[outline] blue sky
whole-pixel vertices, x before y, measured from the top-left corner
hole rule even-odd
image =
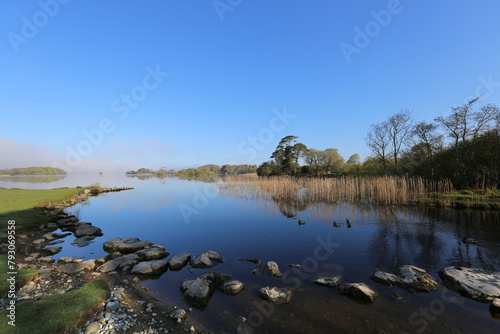
[[[384,120],[404,107],[410,109],[416,120],[431,120],[477,94],[483,94],[482,103],[500,103],[500,45],[498,36],[500,5],[499,1],[293,1],[238,0],[196,1],[78,1],[74,0],[4,1],[0,5],[0,168],[40,165],[57,165],[69,171],[125,170],[142,167],[180,168],[210,163],[260,163],[267,160],[281,138],[287,135],[296,135],[306,146],[320,149],[337,148],[345,159],[357,152],[364,158],[370,153],[363,140],[371,123]]]

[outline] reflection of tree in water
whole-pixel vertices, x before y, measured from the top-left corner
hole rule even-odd
[[[493,270],[500,269],[499,253],[500,231],[500,225],[498,221],[498,212],[471,212],[448,209],[415,208],[397,207],[379,207],[378,227],[376,233],[372,236],[369,247],[376,266],[386,266],[380,269],[392,270],[401,265],[412,264],[433,270],[439,270],[446,266],[457,265]],[[462,237],[479,239],[479,244],[466,244],[461,241]]]
[[[17,183],[19,182],[34,183],[47,183],[59,181],[63,180],[66,176],[67,175],[41,175],[37,176],[33,175],[31,176],[2,176],[1,175],[0,180],[4,180]]]
[[[280,201],[275,198],[275,197],[271,197],[279,210],[285,217],[290,218],[298,217],[300,214],[300,212],[305,211],[308,207],[308,203],[304,201]]]

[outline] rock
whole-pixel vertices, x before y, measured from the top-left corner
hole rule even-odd
[[[85,331],[85,334],[89,334],[96,333],[102,328],[102,325],[98,322],[91,322],[87,327]]]
[[[500,298],[494,298],[490,306],[490,312],[493,313],[500,313]]]
[[[187,280],[182,283],[181,289],[186,299],[192,306],[199,307],[205,307],[215,288],[224,281],[228,279],[227,277],[215,272],[211,271],[193,280]]]
[[[42,255],[39,253],[31,253],[30,256],[35,258],[35,259],[40,257]]]
[[[111,301],[106,304],[106,310],[110,311],[114,311],[118,309],[120,305],[119,304],[117,301]]]
[[[138,263],[140,259],[138,255],[134,254],[128,254],[121,257],[118,257],[111,260],[98,267],[97,270],[101,272],[111,272],[116,270],[119,268],[123,268],[129,266],[129,267],[134,265]]]
[[[391,274],[376,270],[370,277],[374,281],[384,284],[397,286],[405,289],[418,291],[421,292],[428,292],[437,290],[439,286],[439,282],[427,273],[426,270],[410,265],[406,265],[398,268],[398,275]]]
[[[40,245],[46,241],[46,239],[42,238],[44,239],[37,239],[32,242],[32,244],[39,246]]]
[[[32,262],[36,260],[35,258],[30,256],[31,257],[27,257],[23,260],[26,262]]]
[[[223,284],[222,289],[223,292],[229,295],[235,295],[239,293],[243,290],[245,286],[242,282],[235,280],[231,281],[230,281]]]
[[[264,287],[260,289],[259,290],[259,295],[264,299],[273,302],[288,303],[290,300],[292,295],[292,291],[288,288],[268,287]]]
[[[61,250],[62,252],[62,247],[60,246],[58,247],[47,247],[43,249],[43,250],[47,252],[51,255],[54,255],[60,252]]]
[[[215,266],[220,263],[224,263],[222,256],[218,253],[214,251],[207,251],[198,255],[192,260],[191,259],[190,265],[194,268],[211,268]]]
[[[124,254],[129,253],[133,253],[145,248],[153,245],[153,243],[148,241],[142,241],[137,238],[133,238],[123,239],[117,237],[113,239],[104,243],[103,247],[106,252],[111,253],[117,251]]]
[[[281,277],[282,275],[276,262],[272,261],[268,261],[266,265],[263,270],[263,274],[267,274],[272,276]]]
[[[290,264],[289,267],[297,269],[302,269],[302,265],[300,264]]]
[[[150,248],[140,250],[134,253],[139,256],[142,261],[157,260],[162,259],[170,255],[170,253],[166,251],[164,247],[159,245],[155,245]]]
[[[73,241],[70,243],[78,247],[85,247],[92,243],[93,241],[96,237],[94,236],[82,236],[84,237],[77,238]]]
[[[438,272],[444,283],[448,288],[457,292],[465,296],[481,302],[490,302],[496,298],[500,298],[500,272],[487,271],[485,270],[475,268],[455,267],[447,267]]]
[[[169,268],[172,270],[179,270],[185,266],[187,265],[191,258],[191,254],[189,253],[183,253],[172,256],[168,262],[169,264]]]
[[[262,265],[262,260],[257,260],[256,264],[255,265],[253,271],[252,269],[252,274],[256,275],[259,271]]]
[[[50,241],[51,240],[60,239],[68,236],[72,234],[70,233],[60,233],[50,232],[44,235],[44,237],[45,239]]]
[[[55,259],[51,257],[47,257],[49,256],[45,257],[42,257],[38,259],[39,262],[46,263],[54,263],[55,261]]]
[[[95,260],[91,259],[91,260],[80,262],[82,263],[68,263],[58,267],[56,270],[59,272],[65,273],[69,273],[70,274],[82,271],[86,269],[91,270],[93,270],[95,266]]]
[[[317,279],[313,281],[316,284],[330,287],[334,287],[338,285],[338,284],[341,280],[341,276],[339,274],[338,276],[328,277],[322,277]]]
[[[378,294],[377,292],[373,290],[364,283],[342,283],[338,288],[340,293],[350,297],[357,300],[361,300],[370,302],[374,301]]]
[[[182,309],[177,309],[173,311],[172,311],[170,315],[171,318],[176,319],[178,323],[182,321],[185,317],[186,315],[186,311]]]
[[[58,259],[58,263],[70,263],[74,261],[74,258],[72,257],[61,257]]]
[[[140,262],[132,268],[131,273],[133,274],[150,275],[154,275],[159,274],[166,270],[168,267],[168,262],[163,260],[151,260],[153,261],[148,261]]]
[[[97,227],[93,226],[89,223],[80,223],[74,232],[75,237],[80,238],[80,237],[89,236],[102,236],[103,234],[101,229]]]

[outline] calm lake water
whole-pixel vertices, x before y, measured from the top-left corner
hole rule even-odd
[[[13,178],[0,178],[0,187],[45,188],[84,186],[97,182],[106,187],[133,186],[134,190],[101,195],[67,210],[79,213],[80,221],[88,221],[102,229],[104,234],[85,247],[72,246],[73,236],[64,239],[63,251],[55,256],[97,258],[107,254],[102,249],[103,242],[115,237],[127,238],[134,237],[164,245],[171,254],[186,252],[196,255],[207,250],[218,251],[226,260],[215,269],[245,283],[245,289],[238,296],[228,296],[216,291],[205,309],[195,309],[189,315],[215,331],[236,332],[238,315],[246,317],[256,333],[369,333],[376,328],[390,333],[500,333],[500,319],[493,318],[488,310],[489,306],[460,296],[442,287],[438,291],[429,293],[413,293],[397,288],[391,290],[368,279],[374,268],[393,272],[399,265],[412,264],[425,269],[440,281],[437,271],[452,264],[500,271],[500,218],[498,212],[480,212],[394,206],[368,206],[340,203],[336,205],[306,204],[294,207],[268,199],[239,198],[220,196],[217,183],[182,180],[175,178],[135,178],[109,174],[101,177],[97,175],[71,175],[49,182],[41,177],[35,182]],[[211,269],[192,269],[187,267],[177,272],[168,271],[160,277],[141,282],[157,297],[185,309],[190,307],[183,299],[179,288],[183,280],[197,277]],[[359,303],[339,294],[336,288],[323,287],[311,283],[316,277],[342,274],[344,282],[365,282],[380,294],[372,305]],[[257,289],[266,286],[290,287],[294,290],[291,302],[285,305],[274,305],[273,309],[264,308]],[[251,274],[254,264],[237,258],[276,261],[285,275],[281,278]],[[478,244],[465,244],[460,241],[462,237],[478,239]],[[304,265],[302,270],[290,269],[288,264]],[[345,217],[350,219],[353,228],[346,228]],[[403,298],[397,300],[392,297],[395,292]],[[333,221],[341,223],[341,227],[333,227]],[[298,219],[305,221],[306,225],[298,225]]]

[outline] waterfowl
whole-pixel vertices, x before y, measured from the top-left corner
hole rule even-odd
[[[307,224],[303,221],[299,219],[298,224],[300,225],[304,225]]]
[[[333,222],[333,225],[336,227],[340,227],[340,224],[336,222]]]
[[[346,223],[348,228],[351,228],[351,224],[348,218],[346,218]]]
[[[478,242],[477,241],[476,239],[468,238],[463,237],[462,240],[463,243],[470,243],[474,244]]]

